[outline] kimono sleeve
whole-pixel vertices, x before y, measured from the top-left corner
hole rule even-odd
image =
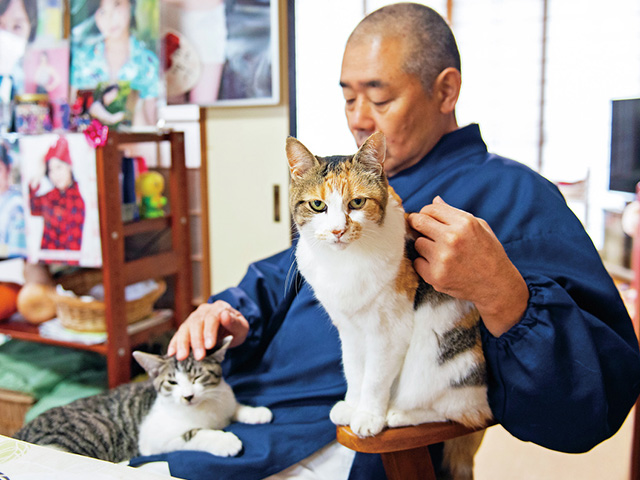
[[[268,258],[251,264],[242,280],[237,287],[230,288],[209,298],[209,304],[219,300],[224,300],[243,314],[248,321],[250,326],[249,333],[244,343],[228,352],[227,363],[231,371],[235,371],[246,360],[254,355],[264,342],[264,336],[268,335],[270,323],[285,300],[287,292],[294,286],[295,278],[295,255],[293,247]]]
[[[530,299],[523,320],[497,339],[483,328],[483,340],[489,375],[489,400],[496,419],[515,437],[555,450],[573,453],[584,452],[613,435],[621,425],[640,393],[640,360],[637,342],[629,316],[611,279],[606,272],[592,244],[582,237],[552,236],[505,245],[509,255],[524,277],[530,292]]]

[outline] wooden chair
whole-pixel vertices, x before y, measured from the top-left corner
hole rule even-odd
[[[435,472],[428,449],[429,445],[436,444],[452,438],[472,433],[483,429],[489,426],[473,429],[454,422],[436,422],[415,426],[387,429],[372,437],[361,438],[354,434],[348,426],[337,426],[337,439],[339,443],[357,452],[381,454],[385,472],[389,480],[436,480]]]

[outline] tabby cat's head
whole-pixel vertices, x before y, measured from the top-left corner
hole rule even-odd
[[[194,359],[191,353],[187,359],[180,361],[176,360],[175,356],[161,356],[137,351],[133,352],[134,358],[147,372],[152,380],[158,395],[170,399],[178,404],[191,405],[196,405],[203,400],[216,395],[216,388],[222,380],[222,369],[221,364],[225,353],[231,341],[231,337],[226,337],[220,347],[200,361]]]
[[[383,168],[386,146],[385,138],[381,132],[376,132],[368,138],[354,156],[316,157],[299,141],[292,137],[287,138],[286,150],[291,174],[290,205],[293,218],[301,234],[341,250],[360,238],[367,229],[367,224],[382,224],[388,199],[388,183]]]

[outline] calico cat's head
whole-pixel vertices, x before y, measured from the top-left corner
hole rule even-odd
[[[383,224],[388,198],[388,183],[383,168],[386,146],[385,138],[381,132],[376,132],[368,138],[354,156],[316,157],[299,141],[292,137],[287,138],[286,149],[291,174],[290,205],[293,218],[301,234],[337,249],[342,249],[360,238],[367,229],[367,224]]]
[[[138,351],[133,352],[134,358],[145,370],[149,375],[159,396],[166,397],[178,404],[191,405],[196,405],[204,399],[211,398],[215,393],[215,388],[222,382],[222,370],[221,363],[232,338],[229,336],[224,339],[222,345],[200,361],[194,359],[192,352],[187,359],[179,361],[173,356],[161,356]]]

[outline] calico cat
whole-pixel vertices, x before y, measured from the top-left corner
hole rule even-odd
[[[413,268],[412,261],[416,256],[400,199],[389,185],[383,169],[386,146],[384,134],[373,133],[354,156],[316,157],[300,142],[292,137],[287,139],[286,150],[291,174],[290,207],[299,235],[296,251],[298,268],[337,328],[341,342],[343,367],[347,385],[346,397],[331,409],[330,418],[336,425],[349,425],[358,436],[374,436],[386,427],[397,427],[437,421],[453,420],[471,427],[484,426],[492,416],[487,400],[486,373],[478,326],[479,316],[473,305],[438,292],[420,278]],[[458,470],[458,478],[470,478],[474,454],[482,438],[480,434],[445,444],[445,459],[451,470]]]
[[[149,381],[126,384],[98,395],[81,399],[64,406],[54,408],[43,413],[23,427],[15,436],[19,440],[52,447],[66,451],[113,462],[121,462],[139,455],[149,455],[178,450],[202,450],[218,456],[235,456],[242,448],[242,442],[235,434],[220,430],[234,421],[253,424],[268,423],[272,418],[272,412],[267,407],[251,407],[237,403],[231,387],[223,380],[221,362],[232,338],[226,336],[222,346],[200,361],[194,360],[192,355],[183,360],[140,352],[133,353],[135,359],[149,374]]]

